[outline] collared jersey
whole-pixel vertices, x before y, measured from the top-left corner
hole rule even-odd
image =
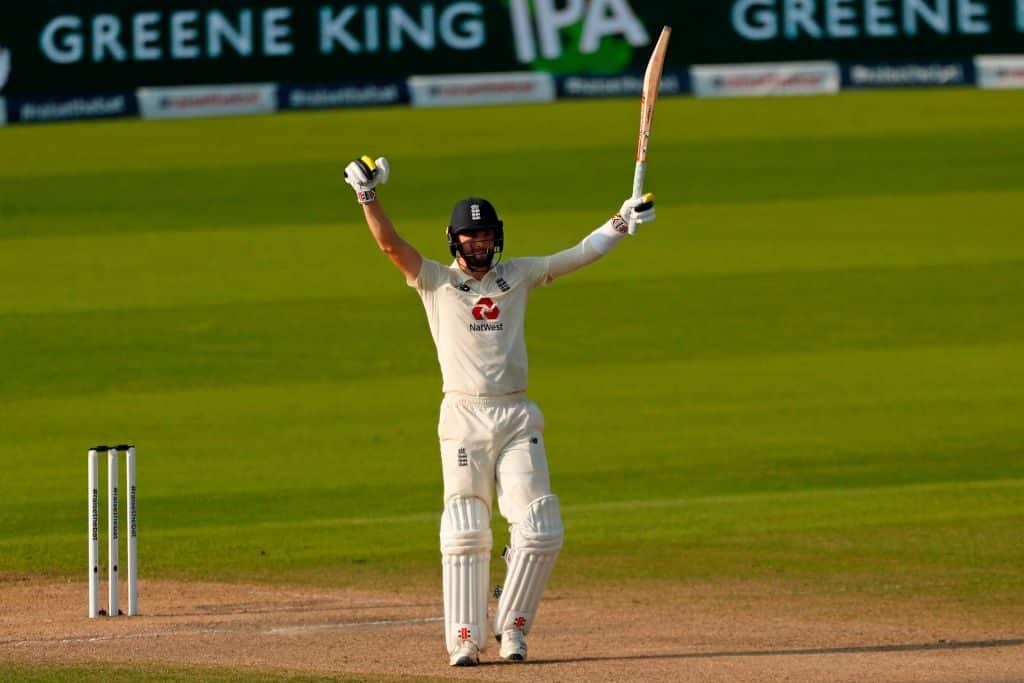
[[[494,267],[479,281],[463,273],[455,262],[449,268],[438,262],[424,258],[418,276],[409,283],[421,296],[436,349],[443,379],[443,391],[478,396],[498,396],[526,391],[528,367],[524,330],[527,299],[531,289],[550,280],[548,257],[513,258]]]

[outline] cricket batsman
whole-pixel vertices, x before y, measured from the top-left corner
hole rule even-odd
[[[492,204],[483,198],[466,198],[455,204],[447,230],[448,248],[454,260],[448,265],[425,258],[399,235],[377,196],[377,187],[389,180],[388,160],[363,156],[345,166],[345,181],[354,188],[372,237],[422,299],[443,377],[443,391],[438,428],[444,495],[440,525],[445,639],[451,666],[475,666],[486,647],[490,554],[492,549],[491,510],[496,491],[499,511],[511,526],[506,578],[491,628],[500,645],[499,657],[512,663],[527,659],[526,636],[533,625],[539,602],[564,540],[558,498],[552,494],[543,434],[545,420],[538,406],[527,398],[527,355],[523,329],[529,291],[599,260],[627,235],[628,228],[654,220],[653,195],[626,200],[616,214],[574,246],[549,256],[502,260],[505,228]]]

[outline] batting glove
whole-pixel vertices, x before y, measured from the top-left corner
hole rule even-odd
[[[639,198],[630,198],[625,201],[613,220],[613,224],[618,232],[626,232],[632,225],[635,231],[635,226],[655,221],[656,215],[654,205],[654,197],[653,193],[648,193]]]
[[[345,171],[345,182],[352,186],[356,193],[357,198],[360,204],[366,204],[372,202],[376,199],[375,187],[379,184],[385,183],[389,176],[389,165],[386,158],[380,157],[375,160],[365,155],[347,164]]]

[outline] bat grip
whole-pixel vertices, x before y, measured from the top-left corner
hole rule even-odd
[[[643,196],[643,188],[646,172],[646,162],[638,161],[635,167],[632,192],[632,198],[636,199]],[[628,231],[631,236],[636,233],[636,225],[632,218],[628,224]]]

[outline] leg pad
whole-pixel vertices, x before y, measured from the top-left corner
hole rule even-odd
[[[473,641],[480,650],[485,649],[487,640],[485,636],[490,556],[492,537],[490,526],[490,511],[480,498],[455,496],[447,501],[442,515],[440,537],[442,556],[446,646],[450,655],[466,641]]]
[[[531,502],[523,522],[513,526],[507,578],[501,594],[493,628],[495,635],[499,636],[506,630],[518,630],[524,635],[529,632],[543,592],[563,543],[564,534],[557,496],[546,495]]]

